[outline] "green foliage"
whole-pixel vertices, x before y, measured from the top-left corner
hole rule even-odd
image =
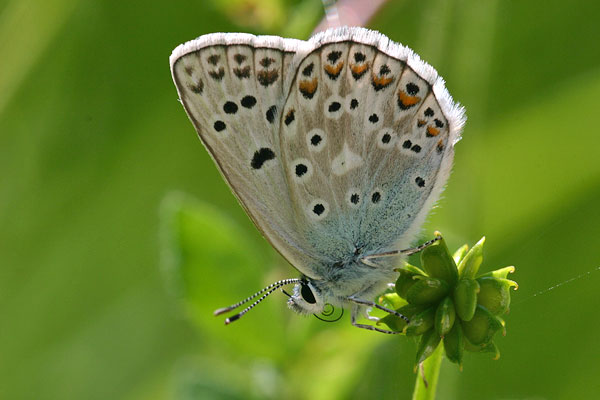
[[[291,267],[280,261],[243,213],[198,140],[177,99],[168,68],[168,57],[174,46],[204,33],[242,31],[307,37],[322,14],[321,1],[309,0],[250,2],[275,25],[246,25],[229,15],[226,0],[166,2],[39,0],[8,0],[0,3],[0,167],[0,354],[0,397],[10,399],[167,399],[180,384],[197,391],[210,386],[215,398],[226,398],[228,392],[249,394],[248,381],[262,381],[256,396],[300,399],[411,398],[415,348],[410,341],[353,329],[346,316],[335,325],[290,314],[280,293],[230,327],[211,314],[212,308],[230,304],[272,280],[296,275]],[[463,373],[444,362],[438,392],[448,399],[485,398],[597,398],[600,391],[600,349],[594,327],[600,274],[594,273],[533,298],[534,294],[595,269],[600,263],[597,250],[600,246],[600,153],[594,119],[600,94],[600,53],[596,39],[600,36],[600,5],[593,0],[466,1],[388,1],[369,26],[414,49],[443,75],[453,96],[466,107],[469,119],[462,141],[457,144],[452,175],[439,206],[428,219],[424,232],[438,228],[447,234],[451,249],[487,233],[486,265],[500,265],[507,260],[519,266],[520,301],[510,305],[510,336],[495,338],[503,356],[497,363],[465,351]],[[166,193],[180,189],[225,214],[265,264],[243,277],[254,280],[246,285],[228,270],[202,272],[216,281],[202,296],[206,313],[181,300],[175,304],[165,289],[158,248],[158,208]],[[272,312],[275,321],[267,327],[277,335],[284,363],[239,351],[256,322]],[[226,341],[215,341],[220,332],[232,336]],[[181,303],[191,319],[181,318]]]
[[[396,296],[407,301],[408,305],[398,308],[399,312],[407,311],[410,315],[406,315],[410,320],[409,324],[395,322],[391,315],[381,320],[392,329],[410,336],[419,336],[419,344],[417,349],[416,364],[421,363],[431,356],[442,339],[448,359],[462,367],[463,349],[476,352],[493,349],[496,357],[500,357],[496,346],[492,341],[495,333],[502,329],[505,335],[504,322],[500,316],[507,312],[510,302],[510,288],[517,288],[516,282],[506,279],[507,274],[514,271],[514,267],[502,268],[476,278],[477,273],[483,261],[483,238],[469,250],[467,246],[460,247],[453,257],[449,252],[444,239],[439,236],[439,240],[426,248],[421,253],[422,271],[408,264],[399,269],[400,275],[396,283]],[[393,299],[393,293],[386,295],[388,304],[400,303]],[[415,282],[406,290],[408,279]]]

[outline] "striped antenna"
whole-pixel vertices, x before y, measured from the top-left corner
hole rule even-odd
[[[301,279],[287,279],[278,281],[269,285],[256,293],[241,301],[228,307],[222,308],[215,310],[213,314],[216,316],[226,313],[235,309],[257,297],[263,295],[257,300],[249,306],[237,314],[230,317],[225,320],[225,324],[227,325],[233,322],[241,317],[253,308],[268,296],[276,290],[283,286],[291,284],[301,283]]]

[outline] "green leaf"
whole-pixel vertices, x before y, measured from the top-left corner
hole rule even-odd
[[[480,289],[477,281],[472,279],[461,279],[454,289],[453,296],[454,303],[457,315],[464,321],[470,321],[473,317],[477,304],[477,296]]]
[[[173,193],[164,200],[161,211],[163,254],[163,268],[173,293],[181,302],[187,315],[203,335],[203,340],[230,347],[244,353],[277,358],[283,354],[282,346],[273,346],[272,343],[282,343],[284,334],[281,328],[283,321],[280,310],[286,311],[274,302],[266,301],[252,311],[252,323],[245,323],[243,319],[235,323],[244,325],[244,337],[242,341],[238,329],[224,326],[224,317],[215,318],[212,313],[215,309],[230,305],[251,294],[265,285],[261,279],[268,264],[256,247],[233,221],[216,208],[178,193]]]
[[[485,242],[485,237],[484,237],[478,241],[464,257],[458,266],[458,271],[460,278],[468,279],[472,279],[476,276],[480,266],[483,260],[483,246]]]
[[[421,261],[423,269],[425,270],[430,277],[444,280],[448,285],[453,286],[458,279],[458,271],[455,263],[449,252],[444,239],[442,237],[441,239],[424,249],[421,254]]]
[[[454,324],[456,316],[455,308],[452,300],[450,297],[446,297],[445,299],[440,302],[437,308],[435,316],[435,327],[438,334],[443,338],[452,328]]]

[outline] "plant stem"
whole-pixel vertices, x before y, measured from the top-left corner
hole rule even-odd
[[[443,356],[443,345],[441,341],[434,353],[419,366],[419,371],[417,371],[415,386],[412,399],[415,400],[431,400],[435,399],[437,385],[441,363]]]

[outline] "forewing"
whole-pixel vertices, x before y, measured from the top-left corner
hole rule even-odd
[[[290,206],[290,191],[282,168],[280,144],[278,137],[281,112],[287,91],[283,81],[290,72],[290,64],[295,54],[307,43],[291,39],[243,34],[210,34],[177,47],[171,57],[171,70],[182,104],[199,135],[226,180],[249,216],[261,232],[287,260],[304,273],[302,266],[310,264],[310,255],[301,250],[305,246],[295,227],[295,217]]]
[[[292,204],[298,223],[298,229],[309,241],[314,253],[326,255],[332,261],[341,261],[361,252],[368,255],[407,245],[412,239],[447,181],[453,157],[453,146],[459,139],[464,120],[463,110],[454,103],[434,69],[420,60],[411,50],[395,43],[379,33],[360,28],[343,28],[326,32],[311,39],[312,48],[295,58],[296,74],[291,78],[289,95],[283,109],[281,131],[281,150],[285,172],[289,181]]]

